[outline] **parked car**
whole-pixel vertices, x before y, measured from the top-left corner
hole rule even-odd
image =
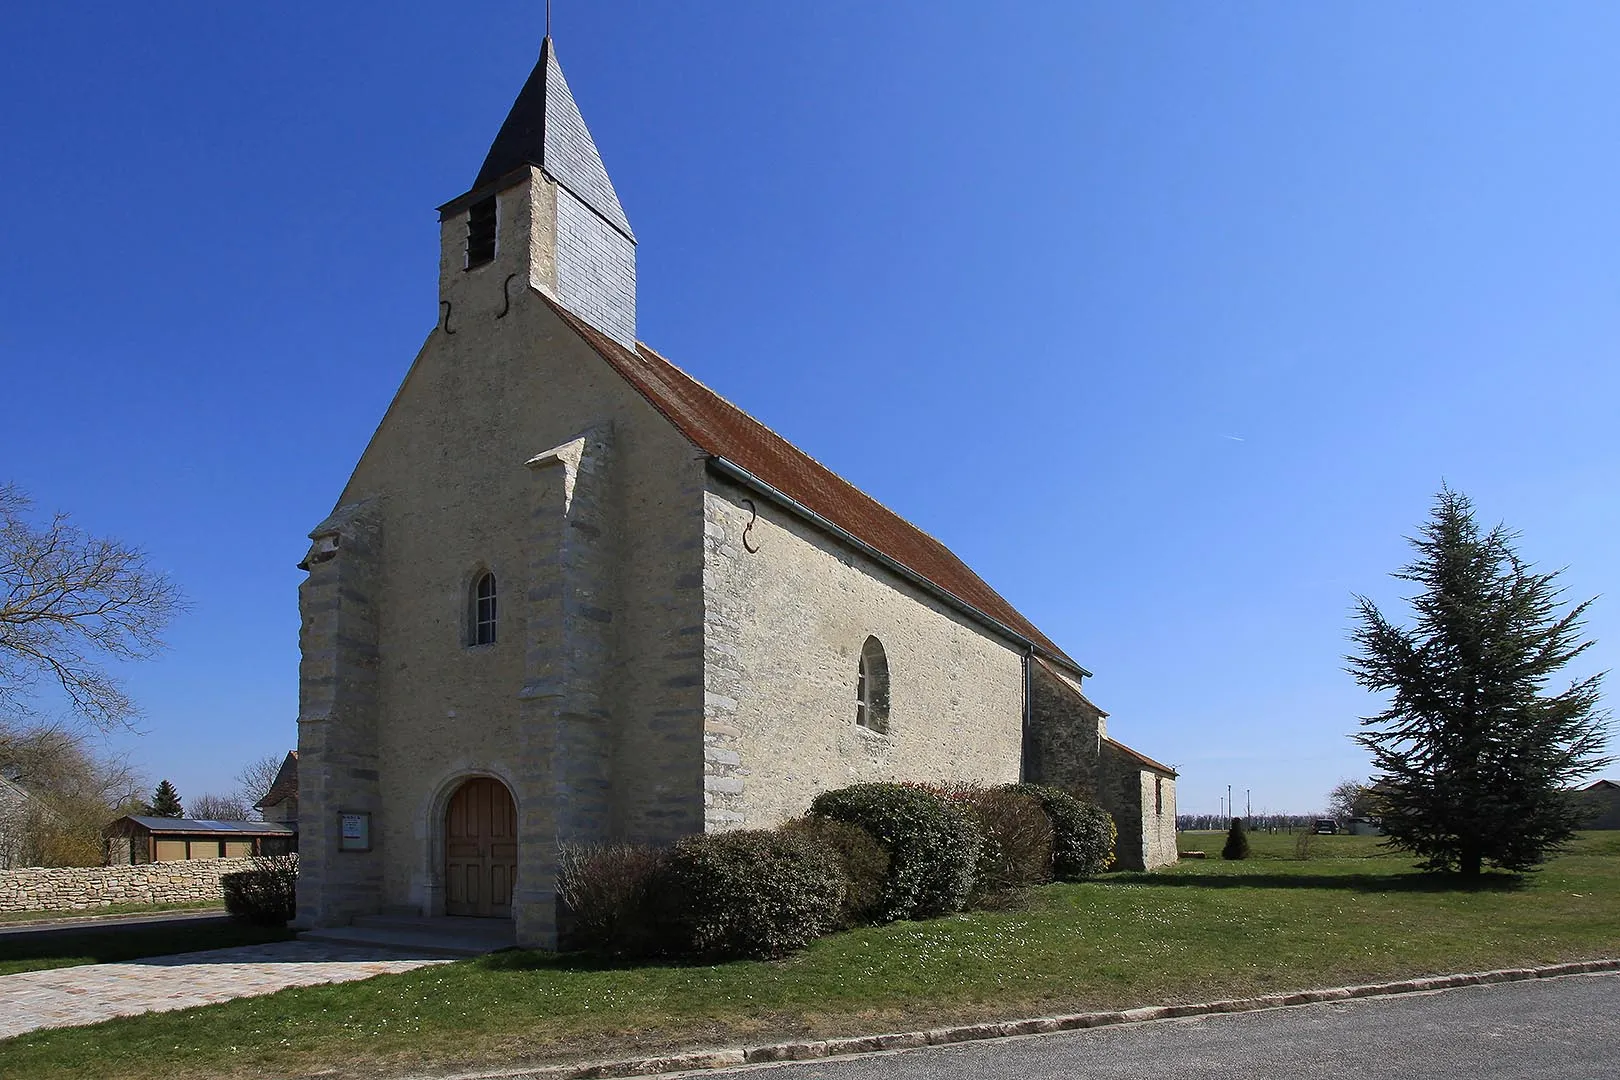
[[[1317,834],[1332,835],[1336,835],[1339,831],[1337,823],[1334,819],[1315,819],[1313,831]]]

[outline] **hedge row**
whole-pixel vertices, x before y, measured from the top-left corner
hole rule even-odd
[[[294,917],[296,910],[296,883],[298,862],[296,855],[253,857],[248,868],[223,874],[220,878],[224,903],[228,912],[237,919],[257,925],[276,926],[284,925]]]
[[[870,783],[823,793],[813,801],[809,815],[772,830],[744,830],[687,837],[668,849],[628,846],[563,849],[558,885],[565,908],[563,946],[619,956],[780,957],[827,933],[859,925],[935,917],[1052,879],[1076,880],[1111,866],[1116,830],[1107,813],[1059,790],[1026,784],[995,787]]]

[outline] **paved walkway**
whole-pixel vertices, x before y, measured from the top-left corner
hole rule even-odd
[[[40,1028],[87,1025],[119,1016],[178,1009],[271,993],[290,987],[350,981],[449,961],[440,957],[311,941],[293,941],[172,955],[132,961],[28,972],[0,977],[0,1039]]]

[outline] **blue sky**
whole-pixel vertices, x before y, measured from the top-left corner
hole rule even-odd
[[[1619,475],[1620,191],[1620,9],[1615,6],[967,3],[558,3],[553,18],[559,56],[639,238],[640,337],[952,547],[1084,665],[1115,736],[1182,769],[1181,809],[1213,812],[1228,783],[1265,809],[1313,811],[1334,781],[1366,771],[1347,734],[1375,705],[1342,671],[1352,592],[1394,601],[1393,570],[1443,480],[1524,533],[1521,549],[1583,597],[1614,591]],[[226,789],[242,761],[295,744],[298,562],[436,316],[437,205],[465,190],[539,49],[543,4],[34,4],[10,12],[0,88],[5,120],[0,257],[0,473],[89,527],[144,545],[193,600],[162,660],[128,670],[146,733],[114,740],[184,795]],[[1592,608],[1587,671],[1616,666],[1620,619],[1607,596]]]

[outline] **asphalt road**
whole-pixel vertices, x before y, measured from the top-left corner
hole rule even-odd
[[[1603,1080],[1620,1077],[1620,973],[1499,984],[1385,998],[1326,1003],[1255,1013],[1214,1015],[1024,1038],[936,1047],[834,1061],[751,1068],[704,1075],[769,1080],[1073,1080],[1078,1078],[1300,1080],[1326,1078],[1454,1080]]]

